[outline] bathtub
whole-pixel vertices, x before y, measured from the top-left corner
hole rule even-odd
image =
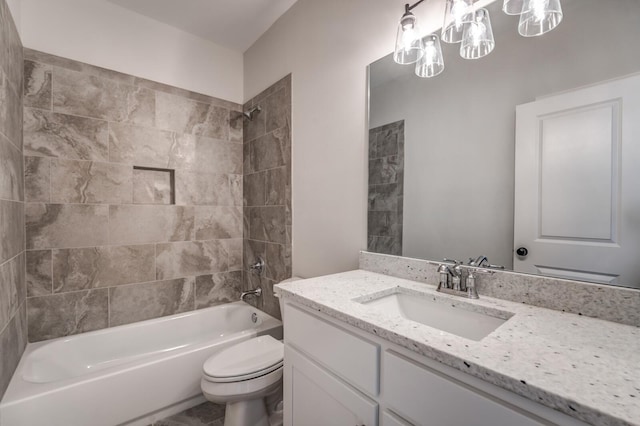
[[[204,401],[199,388],[203,362],[215,352],[241,341],[260,335],[268,334],[282,339],[282,322],[241,301],[200,310],[28,345],[0,405],[0,424],[4,426],[86,426],[145,425]]]

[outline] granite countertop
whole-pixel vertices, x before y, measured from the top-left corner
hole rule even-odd
[[[520,395],[584,421],[599,426],[640,425],[640,328],[483,296],[478,301],[437,293],[434,286],[362,270],[280,284],[274,288],[279,296],[318,311],[422,355],[438,361]],[[370,296],[396,292],[398,287],[466,306],[473,305],[471,310],[488,312],[505,311],[514,314],[509,320],[480,341],[473,341],[390,314],[380,315],[380,310],[358,303]]]

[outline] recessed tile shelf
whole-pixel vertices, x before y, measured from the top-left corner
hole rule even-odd
[[[158,204],[175,205],[175,171],[171,169],[154,168],[148,167],[133,166],[133,202],[136,204]]]

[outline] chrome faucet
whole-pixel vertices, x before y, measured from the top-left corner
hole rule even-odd
[[[458,261],[447,259],[445,257],[444,262],[453,262],[454,266],[446,264],[440,264],[438,268],[439,280],[437,291],[448,294],[477,299],[478,297],[475,287],[475,277],[471,271],[465,281],[464,271],[462,263]]]
[[[251,296],[260,297],[262,294],[262,289],[259,287],[254,290],[246,291],[241,293],[240,301],[244,301],[247,296]]]
[[[500,269],[505,270],[504,266],[490,264],[487,257],[483,255],[479,255],[475,260],[473,258],[469,258],[468,266],[474,266],[479,268],[486,267],[484,268],[496,269]]]

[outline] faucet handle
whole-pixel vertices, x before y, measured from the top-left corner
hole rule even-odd
[[[445,262],[453,263],[455,265],[459,265],[463,264],[463,262],[453,259],[445,258],[442,260]]]

